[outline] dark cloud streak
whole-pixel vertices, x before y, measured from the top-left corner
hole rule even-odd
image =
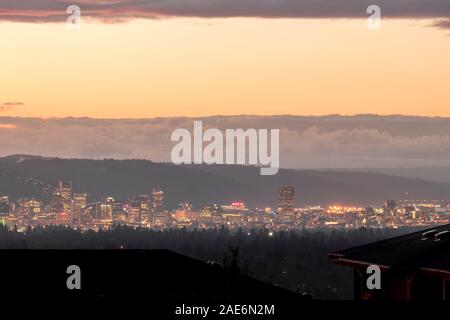
[[[0,0],[0,20],[22,22],[65,22],[67,17],[65,10],[69,5],[76,4],[80,6],[84,17],[97,19],[107,22],[121,22],[135,18],[145,18],[150,19],[168,17],[202,17],[206,18],[241,17],[288,18],[367,18],[366,8],[371,4],[377,4],[382,8],[382,17],[399,18],[424,18],[447,19],[450,15],[450,0],[380,0],[376,1],[344,0],[113,0],[98,1],[90,0],[84,0],[74,1],[70,0],[50,1],[46,0],[20,1]],[[438,27],[448,27],[448,23],[438,23]]]
[[[24,105],[24,103],[20,102],[7,102],[3,103],[0,103],[0,112],[3,111],[8,111]]]
[[[433,23],[432,26],[433,27],[435,27],[443,29],[450,29],[450,19],[446,19],[448,20],[439,20]]]

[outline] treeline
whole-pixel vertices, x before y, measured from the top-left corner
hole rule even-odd
[[[319,299],[352,299],[352,269],[335,265],[326,257],[329,252],[354,246],[409,232],[412,229],[390,229],[376,230],[370,229],[348,230],[302,230],[269,234],[268,230],[237,231],[233,232],[224,228],[204,230],[194,230],[174,229],[162,231],[116,226],[110,230],[97,232],[91,231],[83,232],[59,226],[30,228],[24,233],[1,226],[0,231],[0,249],[167,249],[199,259],[207,261],[214,261],[224,266],[264,281],[279,285],[295,291],[309,292]]]

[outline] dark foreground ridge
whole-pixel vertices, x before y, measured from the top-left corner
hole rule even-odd
[[[37,311],[45,315],[61,314],[59,308],[64,314],[81,312],[83,316],[93,311],[103,315],[111,313],[123,314],[131,320],[136,312],[145,314],[147,319],[301,319],[314,314],[316,318],[341,316],[358,319],[369,313],[378,319],[387,313],[397,312],[403,316],[427,312],[431,309],[447,309],[447,304],[400,304],[389,301],[383,303],[363,301],[321,301],[239,274],[216,263],[208,263],[166,250],[0,250],[1,298],[4,306],[9,306],[13,303],[19,304],[21,313],[31,309],[34,316]],[[80,268],[81,289],[69,290],[67,284],[73,274],[68,272],[68,268],[75,265]],[[207,316],[188,314],[192,307],[210,308]],[[254,313],[246,315],[243,310],[250,310],[250,305]],[[177,314],[177,310],[182,310],[183,314]]]
[[[48,301],[59,300],[115,301],[143,303],[155,310],[169,314],[174,313],[176,306],[218,306],[222,304],[230,304],[275,305],[275,311],[280,315],[279,304],[287,304],[296,305],[311,298],[237,273],[223,267],[219,264],[197,260],[168,250],[0,250],[0,274],[2,274],[1,294],[3,299],[18,297],[24,301],[43,299]],[[81,289],[68,289],[67,282],[72,273],[68,271],[69,266],[77,265],[81,271]]]

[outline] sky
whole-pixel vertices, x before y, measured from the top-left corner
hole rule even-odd
[[[368,15],[365,11],[368,5],[355,0],[231,0],[181,0],[63,1],[32,0],[16,2],[0,0],[0,116],[52,118],[57,117],[138,118],[251,114],[255,115],[398,114],[450,117],[450,96],[448,92],[450,81],[450,0],[378,1],[382,11],[381,30],[369,30],[366,25]],[[66,27],[66,6],[77,3],[81,9],[81,29],[73,30]],[[0,123],[0,129],[7,130],[14,128],[10,123]]]

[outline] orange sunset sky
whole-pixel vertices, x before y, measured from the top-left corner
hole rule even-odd
[[[302,115],[341,114],[359,114],[363,113],[450,116],[450,44],[449,29],[432,27],[433,19],[382,19],[382,30],[368,30],[365,19],[303,19],[291,18],[269,19],[251,17],[219,18],[177,17],[166,19],[137,19],[122,23],[106,23],[82,20],[81,30],[69,30],[64,23],[21,23],[5,21],[0,23],[0,104],[15,102],[16,106],[2,106],[0,116],[43,117],[83,116],[101,118],[136,118],[166,116],[201,116],[221,114],[297,114]]]

